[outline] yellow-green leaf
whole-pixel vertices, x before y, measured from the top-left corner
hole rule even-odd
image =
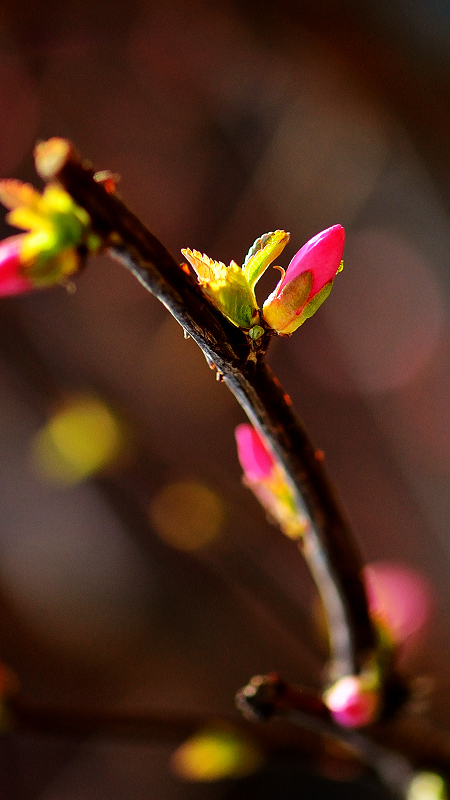
[[[256,283],[267,268],[283,250],[290,238],[290,234],[281,230],[267,233],[255,240],[246,257],[242,269],[244,274],[252,290]]]

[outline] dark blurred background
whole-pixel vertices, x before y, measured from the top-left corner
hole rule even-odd
[[[437,723],[450,724],[450,534],[450,411],[449,253],[450,249],[450,5],[439,0],[277,2],[97,0],[30,3],[5,0],[0,4],[0,175],[37,183],[31,158],[35,141],[54,135],[68,137],[96,167],[120,173],[119,194],[178,258],[182,247],[196,248],[217,259],[242,261],[255,237],[281,227],[292,233],[283,266],[309,237],[338,221],[346,227],[345,267],[323,309],[293,336],[273,344],[269,359],[326,460],[367,560],[399,561],[421,572],[433,586],[434,614],[425,636],[404,667],[435,682],[428,713]],[[77,279],[74,294],[58,289],[0,303],[0,605],[0,656],[18,675],[24,697],[41,706],[138,714],[204,715],[208,720],[234,716],[233,695],[254,673],[278,670],[288,679],[320,687],[326,652],[316,594],[296,547],[271,526],[240,480],[232,430],[244,417],[226,388],[215,381],[201,354],[162,307],[121,267],[100,256]],[[266,749],[260,771],[248,777],[203,784],[183,780],[169,764],[183,734],[129,737],[7,733],[1,745],[0,797],[6,800],[219,798],[382,797],[382,790],[316,741],[314,756]],[[274,287],[277,272],[264,277],[260,300]]]

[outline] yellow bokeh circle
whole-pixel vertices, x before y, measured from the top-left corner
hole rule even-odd
[[[172,768],[179,778],[189,781],[208,782],[230,778],[242,777],[252,773],[262,764],[263,757],[261,752],[254,742],[243,736],[238,731],[208,729],[195,734],[182,744],[174,753],[171,760]]]
[[[125,439],[121,423],[109,407],[101,400],[95,397],[81,396],[68,401],[64,407],[56,412],[34,438],[31,447],[31,457],[33,466],[40,477],[49,481],[66,484],[76,483],[111,465],[121,453]]]
[[[153,499],[149,509],[149,517],[152,525],[159,536],[166,542],[175,548],[186,551],[193,551],[206,546],[216,540],[220,534],[224,519],[224,506],[223,502],[217,493],[199,482],[192,480],[188,480],[165,485]]]

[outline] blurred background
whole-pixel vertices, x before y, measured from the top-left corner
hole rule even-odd
[[[292,337],[273,343],[269,360],[325,458],[367,561],[400,562],[422,574],[433,586],[433,617],[404,665],[409,674],[430,676],[434,687],[427,713],[437,724],[450,725],[450,534],[450,327],[448,310],[450,287],[450,5],[439,0],[379,2],[324,0],[290,2],[93,0],[36,3],[5,0],[0,5],[0,175],[36,183],[32,155],[35,141],[55,135],[67,137],[97,167],[121,174],[120,195],[177,258],[182,247],[196,248],[219,260],[241,262],[256,236],[281,227],[292,232],[283,266],[309,237],[338,221],[346,227],[345,267],[323,309]],[[244,416],[225,387],[215,381],[200,352],[158,303],[120,266],[100,256],[77,278],[75,293],[59,289],[0,302],[0,658],[15,672],[28,703],[66,711],[127,714],[150,720],[143,736],[47,730],[5,734],[0,745],[0,797],[6,800],[191,799],[384,797],[382,789],[332,746],[273,726],[262,741],[241,742],[240,728],[217,729],[215,758],[231,759],[227,779],[193,782],[175,751],[191,731],[236,720],[233,695],[254,674],[276,670],[289,680],[320,687],[326,652],[320,611],[312,584],[295,545],[270,526],[242,482],[232,432]],[[260,301],[274,288],[278,272],[261,280]],[[155,730],[154,717],[175,722]]]

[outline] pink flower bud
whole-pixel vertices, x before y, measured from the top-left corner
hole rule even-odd
[[[239,460],[246,477],[251,481],[259,481],[271,476],[274,465],[274,460],[259,435],[250,424],[245,423],[236,427],[235,432]]]
[[[337,681],[324,695],[324,700],[334,720],[341,726],[351,728],[358,728],[369,724],[375,720],[379,705],[379,695],[374,689],[365,688],[360,677],[353,676],[346,676]]]
[[[22,264],[20,256],[22,248],[23,240],[26,234],[20,234],[8,238],[0,242],[0,296],[8,296],[17,294],[28,291],[33,288],[33,283],[26,277],[22,274]]]
[[[385,562],[375,562],[367,566],[364,571],[364,576],[369,605],[370,613],[383,622],[395,643],[399,644],[419,633],[429,619],[432,602],[430,589],[426,581],[420,574],[400,564]]]
[[[290,263],[286,272],[274,291],[264,303],[263,314],[265,321],[281,334],[290,334],[318,309],[331,290],[334,278],[341,266],[345,237],[344,228],[340,225],[335,225],[323,231],[312,238],[299,250]]]

